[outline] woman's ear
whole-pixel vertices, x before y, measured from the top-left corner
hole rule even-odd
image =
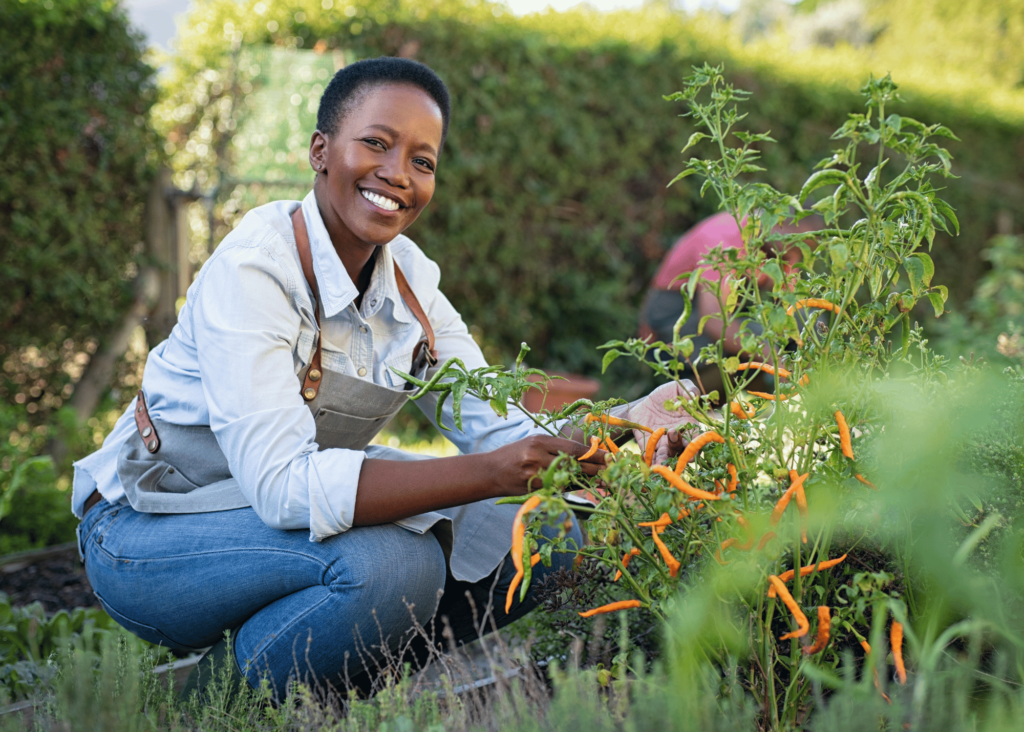
[[[328,153],[328,138],[321,131],[317,130],[312,135],[310,144],[309,157],[310,164],[313,170],[317,173],[326,172]]]

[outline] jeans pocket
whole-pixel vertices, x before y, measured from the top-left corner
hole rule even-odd
[[[132,620],[115,609],[94,589],[94,593],[109,616],[123,628],[142,639],[148,642],[177,650],[192,651],[199,651],[203,648],[177,642],[166,635],[156,628],[146,624]]]

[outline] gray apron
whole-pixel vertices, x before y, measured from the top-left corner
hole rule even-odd
[[[149,418],[142,391],[132,405],[138,427],[119,449],[117,473],[133,510],[148,513],[198,513],[246,508],[251,505],[230,473],[227,460],[209,426],[183,426]],[[318,336],[315,352],[302,379],[302,393],[315,419],[318,450],[337,448],[366,451],[369,458],[400,460],[423,460],[429,470],[429,458],[369,443],[408,400],[411,390],[390,388],[321,367],[322,338]],[[517,505],[495,505],[492,499],[409,517],[394,523],[417,534],[432,530],[449,559],[450,570],[456,579],[475,583],[492,573],[511,548],[511,529]],[[427,369],[436,364],[432,330],[396,262],[396,276],[404,299],[424,326],[426,334],[414,353],[413,375],[425,375]],[[316,299],[317,290],[301,208],[293,218],[302,267]],[[314,306],[319,327],[319,303]]]

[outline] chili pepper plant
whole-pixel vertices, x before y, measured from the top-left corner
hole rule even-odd
[[[714,251],[678,284],[686,304],[669,342],[629,339],[605,343],[604,367],[624,356],[644,362],[665,380],[681,382],[682,374],[715,365],[721,373],[722,391],[680,397],[668,406],[679,411],[685,451],[656,466],[650,429],[608,416],[616,401],[583,401],[530,417],[552,435],[571,422],[594,447],[607,449],[607,465],[594,480],[584,476],[573,457],[562,456],[539,476],[543,486],[523,499],[513,544],[518,574],[507,599],[526,593],[536,561],[549,562],[551,551],[570,551],[608,573],[607,605],[577,609],[583,617],[640,607],[666,619],[702,591],[713,594],[717,639],[702,639],[699,656],[719,673],[737,673],[761,710],[764,727],[785,728],[802,724],[822,689],[854,680],[884,704],[894,694],[884,669],[891,662],[898,686],[940,656],[952,638],[968,631],[949,611],[925,614],[929,594],[914,583],[914,516],[885,508],[883,497],[902,488],[882,465],[879,437],[900,435],[898,404],[909,394],[926,401],[946,387],[946,373],[911,318],[919,303],[938,318],[945,311],[947,288],[932,282],[934,267],[928,253],[937,229],[958,232],[958,218],[941,197],[940,180],[952,175],[950,155],[940,144],[952,131],[895,114],[897,87],[887,75],[864,85],[865,110],[851,115],[833,136],[836,146],[794,195],[755,181],[763,147],[774,142],[768,133],[744,131],[742,105],[750,95],[727,82],[720,67],[702,66],[686,78],[683,90],[668,97],[697,128],[682,151],[690,156],[673,183],[694,176],[740,225],[746,248]],[[459,403],[467,393],[486,400],[503,416],[532,388],[546,388],[546,374],[523,366],[526,344],[513,368],[467,369],[455,359],[444,364],[416,395],[439,391],[438,408],[450,395],[455,405],[455,428],[460,428]],[[579,547],[569,538],[543,543],[538,529],[545,522],[558,526],[573,509],[586,514],[589,542]],[[743,345],[741,356],[727,354],[721,339],[696,352],[693,340],[712,316]],[[685,332],[699,283],[716,297],[722,314],[701,318],[697,333]],[[617,448],[622,429],[641,431],[640,450]],[[594,498],[596,506],[580,509],[565,498],[573,490]],[[758,373],[772,376],[772,391],[752,390]],[[914,692],[918,720],[925,697]],[[718,278],[701,279],[711,269]]]

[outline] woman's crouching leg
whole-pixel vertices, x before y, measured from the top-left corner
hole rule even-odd
[[[287,681],[298,679],[322,690],[348,688],[355,679],[372,680],[395,659],[420,625],[425,625],[435,612],[445,580],[446,564],[442,549],[431,533],[419,535],[391,525],[358,528],[324,541],[338,543],[338,556],[324,571],[323,582],[283,597],[255,613],[236,630],[235,655],[250,684],[255,685],[267,677],[279,699],[286,693]]]

